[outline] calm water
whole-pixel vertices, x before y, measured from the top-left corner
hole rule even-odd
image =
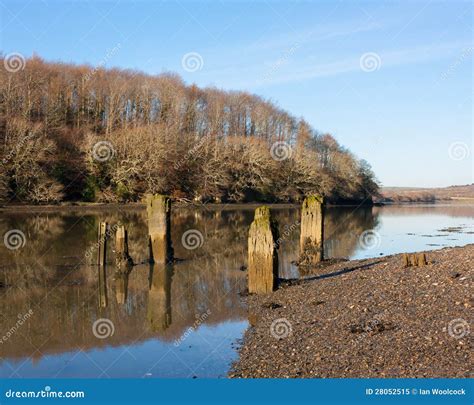
[[[24,234],[24,245],[15,250],[7,249],[4,243],[0,243],[0,377],[135,377],[139,378],[176,377],[224,377],[236,356],[236,344],[248,325],[246,309],[239,293],[246,289],[246,273],[240,269],[246,265],[247,232],[254,212],[249,209],[175,209],[172,218],[173,245],[176,257],[182,260],[171,266],[141,264],[134,267],[130,274],[117,274],[113,261],[113,245],[108,248],[109,263],[105,273],[105,283],[99,283],[97,267],[93,266],[98,222],[107,220],[111,225],[122,222],[129,231],[130,254],[136,262],[145,262],[148,255],[146,210],[135,209],[46,213],[0,213],[0,235],[5,236],[9,231],[18,230]],[[362,208],[329,208],[326,217],[325,257],[361,258],[474,243],[474,205],[458,205],[421,205]],[[299,212],[296,208],[274,208],[273,212],[280,224],[280,276],[287,278],[298,277],[298,269],[290,263],[298,258]],[[185,249],[182,238],[186,231],[192,231],[197,240],[184,242],[196,249]]]

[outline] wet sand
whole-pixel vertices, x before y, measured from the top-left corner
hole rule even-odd
[[[240,351],[240,357],[229,374],[230,378],[386,378],[427,377],[436,378],[471,377],[472,323],[474,256],[474,244],[427,252],[428,266],[404,268],[401,254],[364,260],[337,262],[311,269],[305,280],[283,285],[274,293],[262,296],[248,295],[249,317],[252,325],[246,333]]]

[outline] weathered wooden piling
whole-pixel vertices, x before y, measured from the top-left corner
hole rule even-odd
[[[160,332],[166,330],[171,324],[171,283],[173,271],[172,264],[150,264],[150,284],[147,307],[147,317],[150,329],[154,332]]]
[[[428,263],[427,258],[425,253],[419,253],[418,256],[418,266],[420,266],[427,265]]]
[[[405,267],[409,267],[411,264],[409,255],[405,253],[404,255],[403,253],[403,266]]]
[[[324,199],[320,196],[313,195],[305,198],[305,199],[302,205],[301,220],[300,249],[301,254],[299,262],[304,265],[308,265],[320,262],[323,260],[324,256],[323,246],[324,242]]]
[[[173,260],[173,251],[171,239],[170,223],[171,209],[171,201],[169,197],[162,195],[146,195],[149,234],[150,262],[161,263],[166,263]]]
[[[405,267],[420,267],[428,264],[427,258],[425,253],[412,254],[408,254],[404,253],[402,259],[404,268]]]
[[[248,287],[249,293],[269,293],[276,289],[278,282],[278,258],[277,247],[275,243],[278,239],[278,235],[277,224],[272,220],[269,207],[263,206],[256,209],[254,220],[250,227],[248,239]]]
[[[108,229],[108,224],[106,222],[102,222],[99,224],[98,233],[98,237],[97,262],[98,266],[105,266],[106,264],[107,239],[109,228]]]
[[[129,254],[128,241],[128,232],[122,224],[117,227],[115,238],[116,262],[118,270],[123,270],[127,271],[129,267],[133,266],[133,260]]]

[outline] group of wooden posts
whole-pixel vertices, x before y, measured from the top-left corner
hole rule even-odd
[[[278,225],[271,215],[270,208],[263,206],[256,209],[254,220],[250,227],[248,241],[248,287],[249,293],[265,294],[276,289],[278,284],[278,250],[281,240],[278,233]],[[324,202],[322,197],[316,196],[309,196],[304,200],[301,211],[300,236],[300,265],[310,265],[323,261],[324,223]]]
[[[171,203],[168,197],[160,195],[149,195],[146,197],[149,237],[149,262],[154,263],[170,263],[173,259],[173,250],[171,240],[170,219],[171,207]],[[128,242],[128,232],[122,224],[115,227],[115,258],[118,269],[126,271],[135,264],[129,253]],[[111,232],[109,226],[106,222],[101,222],[99,226],[98,237],[97,263],[99,267],[105,267],[107,260],[106,254],[108,241]]]
[[[281,242],[278,232],[278,226],[267,206],[262,206],[255,209],[255,216],[250,228],[248,238],[248,287],[249,293],[267,293],[276,289],[278,282],[278,249]],[[169,263],[173,261],[173,253],[170,224],[171,201],[168,197],[161,195],[148,195],[146,199],[149,235],[149,263]],[[322,197],[316,196],[309,196],[303,202],[301,214],[300,263],[306,265],[322,261],[323,257],[324,219],[324,206]],[[129,272],[133,264],[133,260],[129,254],[128,245],[128,232],[122,224],[115,227],[115,258],[118,271]],[[101,279],[105,281],[105,273],[107,245],[110,230],[107,223],[101,222],[99,226],[97,261],[99,268],[99,285]]]

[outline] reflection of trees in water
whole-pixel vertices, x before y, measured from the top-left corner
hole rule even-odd
[[[24,273],[16,263],[0,270],[4,279],[8,274],[10,288],[1,289],[0,308],[4,316],[0,321],[0,330],[8,330],[18,314],[33,308],[34,314],[23,329],[28,332],[23,339],[19,331],[18,338],[11,339],[1,346],[4,356],[29,356],[34,350],[33,346],[42,347],[41,353],[50,353],[108,345],[128,344],[155,336],[167,340],[178,339],[204,312],[210,311],[204,322],[212,324],[231,319],[243,319],[245,315],[243,305],[237,292],[245,289],[245,273],[239,271],[242,261],[239,246],[237,258],[231,248],[214,255],[208,254],[213,248],[225,246],[233,237],[232,233],[222,231],[219,227],[208,223],[203,228],[208,239],[204,251],[198,254],[188,252],[180,245],[182,257],[189,256],[193,258],[162,269],[145,264],[134,267],[130,274],[116,274],[110,247],[105,286],[99,284],[97,267],[84,265],[78,266],[50,266],[41,271],[53,272],[53,277],[47,277],[44,282],[38,283],[35,276],[28,285],[22,282]],[[120,219],[125,224],[131,234],[130,249],[132,255],[147,257],[146,219],[142,215],[131,220],[122,216],[107,216],[106,220],[111,223]],[[78,239],[74,249],[79,257],[95,242],[96,234],[95,226],[100,222],[98,217],[95,221],[88,220],[74,229],[86,231],[90,223],[93,231],[88,238]],[[115,325],[115,334],[103,341],[96,338],[92,332],[92,323],[99,318],[110,318]],[[181,222],[175,228],[176,238],[179,242],[179,228],[186,229],[188,221],[178,218]],[[68,228],[64,227],[52,242],[60,244]],[[18,255],[20,261],[33,263],[34,250],[29,257]],[[59,287],[53,288],[59,276],[65,277]],[[140,235],[142,246],[139,246],[136,235]],[[65,254],[72,250],[72,246],[66,246]],[[217,240],[226,236],[228,241]]]
[[[351,256],[357,248],[360,236],[364,231],[376,228],[379,223],[378,214],[373,212],[371,207],[330,207],[326,209],[325,228],[325,240],[324,247],[325,253],[325,258],[338,258]]]
[[[248,229],[253,217],[253,210],[224,210],[220,211],[180,209],[172,213],[172,234],[175,256],[184,260],[162,269],[146,264],[136,265],[129,274],[115,274],[112,238],[109,244],[106,284],[107,304],[99,307],[100,292],[97,268],[86,264],[94,261],[96,250],[91,261],[85,260],[85,253],[96,245],[98,222],[106,221],[113,225],[119,222],[128,229],[130,254],[137,263],[148,259],[148,242],[146,214],[144,210],[114,211],[81,216],[76,214],[20,215],[4,216],[0,224],[1,235],[10,229],[21,229],[27,236],[27,244],[20,251],[5,251],[2,245],[0,281],[12,287],[0,288],[0,330],[7,331],[15,324],[18,315],[33,309],[34,314],[21,328],[15,336],[0,346],[3,357],[29,356],[39,346],[43,354],[110,345],[128,344],[155,336],[170,341],[178,338],[204,314],[209,313],[204,323],[216,323],[231,319],[244,319],[246,314],[238,293],[246,288],[246,273],[239,270],[247,261],[247,243]],[[326,217],[326,251],[329,256],[347,256],[355,249],[359,233],[376,226],[377,219],[369,209],[329,208]],[[299,235],[299,209],[272,209],[273,213],[280,225],[281,242],[280,261],[285,266],[298,257]],[[115,325],[115,334],[104,340],[97,339],[92,332],[92,323],[99,318],[110,318]],[[198,229],[203,235],[203,245],[195,250],[186,250],[181,243],[181,236],[187,229]]]

